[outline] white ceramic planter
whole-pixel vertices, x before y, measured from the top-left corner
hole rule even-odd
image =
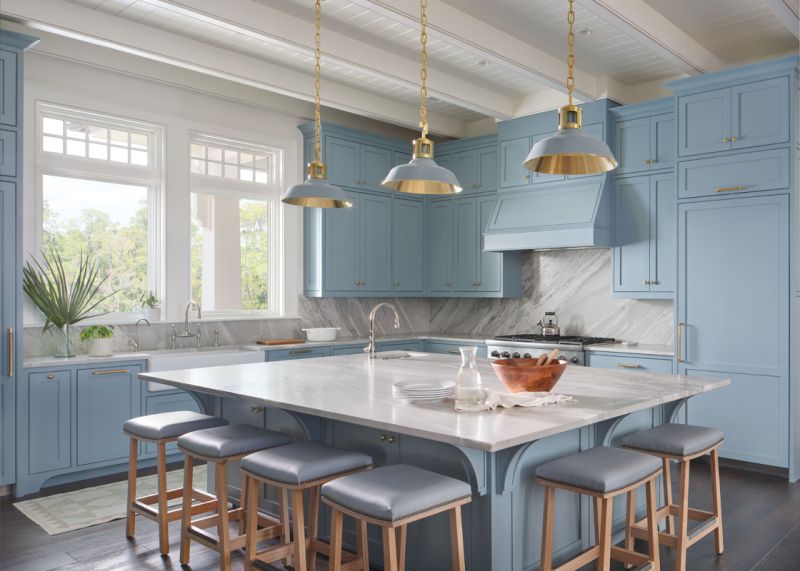
[[[90,357],[105,357],[113,355],[113,337],[110,338],[92,339],[89,342],[88,352]]]
[[[145,316],[148,321],[152,323],[153,322],[158,322],[161,318],[161,308],[148,308],[145,312]]]
[[[341,328],[335,327],[329,327],[327,328],[307,328],[301,329],[306,335],[308,341],[315,342],[334,341],[336,338],[337,331]]]

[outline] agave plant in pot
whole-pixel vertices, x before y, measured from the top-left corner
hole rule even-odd
[[[98,262],[81,252],[74,271],[68,276],[62,259],[57,251],[42,252],[42,260],[26,261],[23,270],[23,290],[45,317],[43,332],[58,329],[61,333],[61,341],[55,355],[57,357],[74,357],[70,336],[70,328],[77,323],[88,318],[102,315],[108,312],[93,313],[101,304],[118,291],[105,294],[100,291],[109,275],[101,276]]]

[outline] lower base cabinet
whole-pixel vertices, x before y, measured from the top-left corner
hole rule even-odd
[[[198,404],[189,394],[181,390],[176,391],[161,392],[143,397],[143,414],[149,415],[162,413],[189,410],[187,411],[201,412]],[[150,442],[142,442],[140,446],[140,457],[155,457],[157,452],[155,444]],[[176,442],[171,442],[166,445],[167,454],[178,454]]]
[[[633,370],[641,372],[648,372],[669,374],[673,373],[673,362],[671,357],[661,357],[638,354],[622,353],[604,353],[589,351],[586,357],[586,365],[590,367],[605,368],[623,370]]]
[[[70,370],[29,373],[27,379],[28,414],[19,420],[26,423],[29,453],[27,466],[19,466],[20,469],[26,469],[33,474],[68,468],[71,462],[70,453],[70,436],[72,420],[71,408],[72,382],[72,375]]]

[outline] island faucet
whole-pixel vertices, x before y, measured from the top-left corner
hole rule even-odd
[[[189,313],[192,308],[196,309],[198,320],[202,319],[201,307],[196,301],[192,300],[186,303],[185,312],[184,331],[178,335],[174,325],[172,329],[172,349],[176,349],[176,338],[196,338],[197,344],[197,348],[201,349],[201,329],[199,323],[195,332],[189,332]]]
[[[152,327],[150,323],[146,318],[141,318],[136,322],[135,326],[134,335],[133,339],[128,342],[130,346],[134,352],[138,352],[140,345],[140,340],[138,332],[138,328],[141,322],[146,323],[148,327]]]
[[[394,328],[399,328],[400,324],[399,315],[395,307],[391,303],[382,302],[373,307],[369,315],[369,343],[365,350],[368,354],[368,359],[376,359],[375,327],[375,318],[378,311],[383,307],[389,308],[394,314],[395,319],[394,322]]]

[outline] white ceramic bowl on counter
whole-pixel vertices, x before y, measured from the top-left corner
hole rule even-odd
[[[337,327],[322,327],[318,328],[305,328],[301,329],[306,335],[307,340],[311,342],[317,342],[332,341],[336,339],[337,331],[341,328]]]

